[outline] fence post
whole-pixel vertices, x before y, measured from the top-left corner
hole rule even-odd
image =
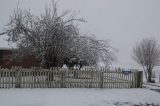
[[[63,70],[61,70],[61,88],[65,88],[65,71]]]
[[[15,86],[16,88],[20,88],[21,86],[21,72],[20,68],[17,68],[16,71],[16,75],[15,76],[16,82]]]
[[[160,74],[159,76],[159,84],[160,82]]]
[[[102,88],[103,88],[103,74],[105,73],[101,72],[100,73],[100,80],[99,87]]]
[[[139,88],[142,88],[143,82],[143,71],[137,71],[137,86],[135,87]]]

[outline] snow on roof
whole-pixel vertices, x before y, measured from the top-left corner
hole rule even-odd
[[[14,48],[8,47],[0,47],[0,50],[12,50]]]

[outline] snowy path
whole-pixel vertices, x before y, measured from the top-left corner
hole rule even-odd
[[[129,104],[136,104],[143,103],[141,104],[150,103],[159,104],[160,106],[160,93],[155,92],[147,89],[81,89],[77,88],[71,89],[60,88],[62,89],[0,89],[0,106],[124,106],[119,104],[125,104],[125,106],[132,106]]]
[[[147,83],[143,84],[143,87],[149,89],[160,93],[160,83]]]

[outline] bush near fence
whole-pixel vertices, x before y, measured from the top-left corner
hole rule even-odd
[[[81,70],[71,70],[59,68],[41,69],[43,68],[38,67],[34,67],[30,69],[27,69],[19,67],[14,67],[11,69],[6,69],[0,68],[0,88],[138,88],[142,87],[142,81],[143,77],[141,71],[129,70],[131,71],[124,71],[121,69],[110,70],[102,68],[101,69],[97,69],[85,68]]]

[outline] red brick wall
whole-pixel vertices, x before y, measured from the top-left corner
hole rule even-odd
[[[8,58],[7,58],[9,55],[10,57],[13,52],[10,50],[0,50],[0,66],[3,68],[11,68],[13,66],[22,66],[24,68],[30,68],[34,66],[35,66],[39,67],[40,65],[40,64],[36,58],[34,58],[36,57],[32,55],[28,55],[21,57],[23,58],[17,59],[16,59],[12,61]]]

